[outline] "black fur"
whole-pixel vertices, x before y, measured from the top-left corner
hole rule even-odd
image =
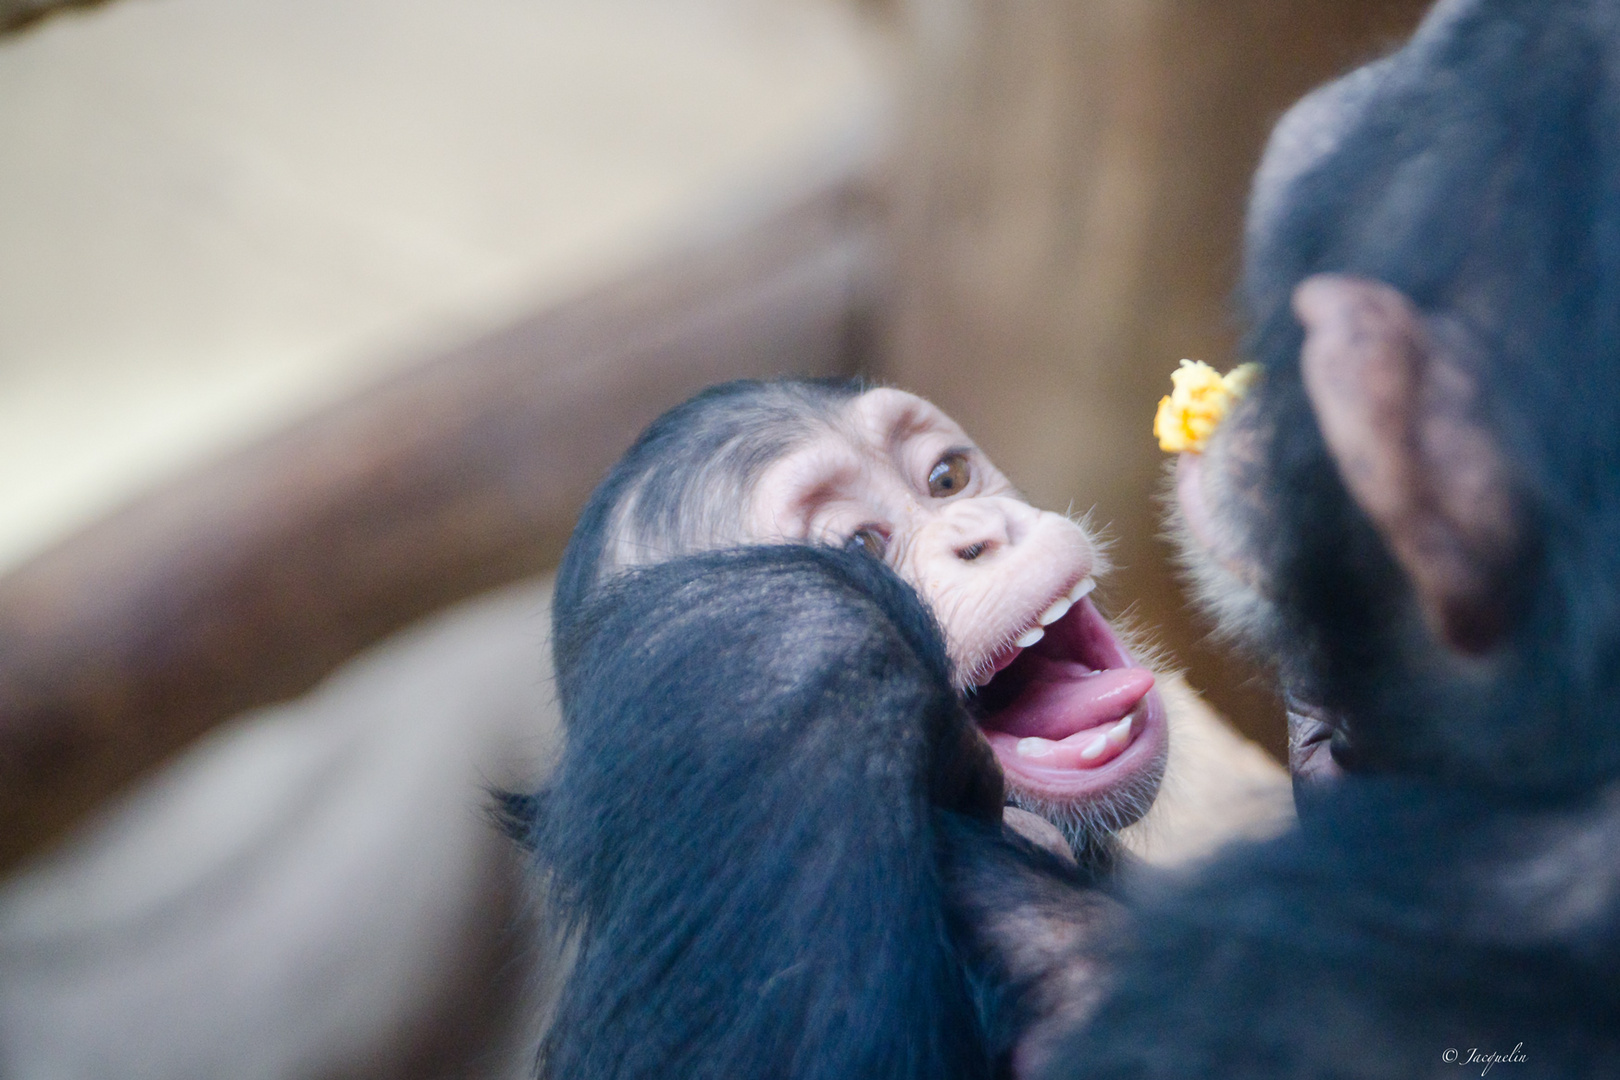
[[[1142,897],[1133,932],[1120,944],[1112,995],[1058,1056],[1051,1077],[1403,1077],[1481,1075],[1445,1054],[1522,1054],[1491,1069],[1492,1077],[1620,1076],[1620,500],[1620,4],[1610,0],[1481,0],[1440,6],[1408,47],[1350,83],[1355,114],[1337,144],[1272,190],[1259,192],[1243,293],[1265,378],[1257,393],[1269,492],[1259,554],[1275,571],[1285,632],[1274,641],[1286,673],[1343,721],[1365,774],[1313,795],[1300,831],[1233,854],[1188,886]],[[1398,569],[1336,475],[1300,382],[1301,331],[1288,305],[1295,284],[1323,270],[1377,278],[1406,292],[1435,327],[1451,328],[1485,389],[1487,419],[1515,473],[1515,495],[1536,539],[1517,567],[1510,636],[1485,659],[1460,661],[1427,636]]]
[[[1611,0],[1494,0],[1444,5],[1405,49],[1383,62],[1358,102],[1358,120],[1335,149],[1312,164],[1277,196],[1266,231],[1251,235],[1243,293],[1253,354],[1267,369],[1260,393],[1276,434],[1266,448],[1272,488],[1269,562],[1280,568],[1291,632],[1274,644],[1312,685],[1311,696],[1354,724],[1357,753],[1385,769],[1552,791],[1603,781],[1620,772],[1620,404],[1620,6]],[[1422,646],[1398,573],[1364,515],[1348,500],[1315,426],[1299,378],[1301,330],[1288,305],[1296,283],[1323,270],[1373,277],[1405,292],[1428,317],[1459,328],[1486,394],[1484,404],[1540,540],[1517,577],[1522,601],[1506,663],[1487,678],[1436,677],[1435,656]]]
[[[736,380],[713,386],[666,412],[645,430],[594,491],[580,517],[559,568],[553,603],[554,633],[567,634],[574,622],[574,612],[593,587],[623,564],[657,561],[701,549],[734,546],[740,505],[757,474],[867,388],[860,379],[792,378],[773,380]],[[617,546],[628,546],[631,560],[617,559]]]
[[[554,783],[540,801],[513,807],[534,815],[531,832],[563,929],[578,936],[578,957],[542,1053],[542,1073],[560,1077],[975,1078],[993,1074],[995,1018],[1010,1007],[961,961],[945,916],[938,848],[948,834],[1001,845],[1000,820],[1000,775],[952,690],[941,635],[922,603],[889,569],[864,555],[796,546],[748,548],[676,559],[614,576],[579,602],[556,659],[568,744]]]
[[[1103,959],[1114,964],[1110,994],[1086,1027],[1058,1052],[1052,1078],[1407,1078],[1481,1075],[1443,1057],[1447,1051],[1509,1054],[1517,1045],[1526,1060],[1502,1065],[1491,1074],[1507,1077],[1603,1077],[1620,1075],[1620,818],[1613,805],[1582,797],[1565,805],[1503,804],[1499,795],[1384,778],[1344,780],[1288,837],[1232,853],[1187,886],[1137,896],[1133,909],[1134,933]]]

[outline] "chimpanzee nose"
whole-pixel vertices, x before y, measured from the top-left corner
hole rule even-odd
[[[1000,550],[1016,543],[1023,530],[1017,518],[1017,509],[1024,505],[1010,500],[980,498],[968,500],[950,509],[939,523],[941,542],[948,546],[957,559],[971,563],[992,557]]]

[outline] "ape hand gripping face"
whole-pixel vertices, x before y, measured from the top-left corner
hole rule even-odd
[[[1138,819],[1151,803],[1163,772],[1168,742],[1166,719],[1150,670],[1137,664],[1088,596],[1105,563],[1084,529],[1066,517],[1032,508],[951,419],[915,395],[848,381],[732,382],[701,394],[655,422],[601,485],[581,518],[560,572],[553,614],[558,642],[568,640],[577,607],[592,589],[619,572],[684,554],[752,544],[805,543],[850,548],[887,564],[920,594],[943,628],[955,683],[976,717],[1004,773],[1011,802],[1057,824],[1081,858],[1105,858],[1114,832]]]
[[[615,575],[585,597],[574,634],[557,645],[559,688],[569,728],[567,749],[551,786],[528,811],[555,912],[577,940],[577,954],[541,1053],[543,1075],[576,1078],[878,1077],[988,1079],[1004,1046],[997,1038],[1005,988],[977,978],[947,916],[948,866],[983,874],[998,857],[1025,860],[1054,887],[1066,888],[1079,872],[1001,827],[1001,775],[952,686],[943,640],[927,609],[887,567],[864,554],[794,544],[745,548],[676,558]]]

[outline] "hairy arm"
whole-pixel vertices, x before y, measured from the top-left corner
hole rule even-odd
[[[569,743],[553,786],[533,804],[532,835],[565,926],[578,937],[578,958],[541,1055],[544,1073],[570,1077],[989,1077],[992,1066],[972,983],[947,926],[940,860],[942,810],[964,820],[1000,822],[1000,777],[951,690],[938,631],[911,591],[881,565],[862,556],[801,548],[755,548],[683,559],[636,571],[607,586],[558,637],[558,665]]]

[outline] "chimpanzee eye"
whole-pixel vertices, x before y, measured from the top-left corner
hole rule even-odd
[[[886,538],[877,530],[870,528],[861,528],[856,531],[845,544],[845,549],[849,551],[863,552],[881,561],[885,556],[887,545]]]
[[[966,487],[971,477],[969,462],[964,454],[954,452],[946,455],[933,467],[928,476],[928,486],[930,495],[936,498],[946,498],[958,493]]]

